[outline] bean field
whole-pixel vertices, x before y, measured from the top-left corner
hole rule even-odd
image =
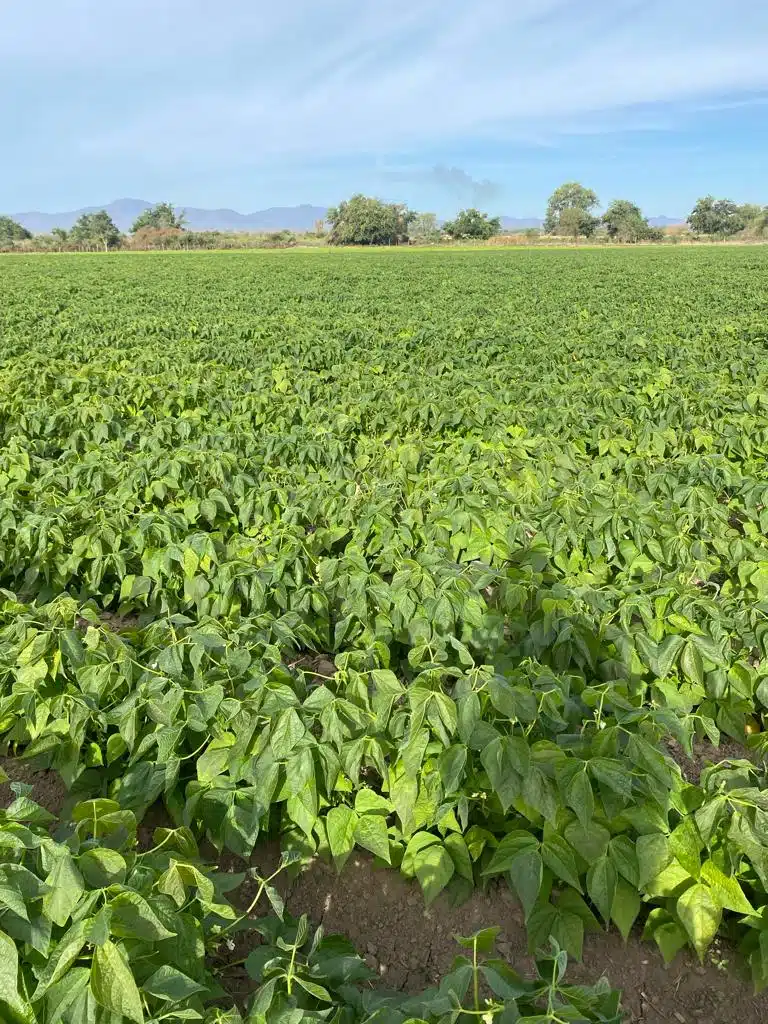
[[[0,1018],[24,1024],[355,1021],[460,1020],[621,1021],[617,996],[605,983],[573,987],[559,977],[566,956],[579,962],[591,934],[646,942],[668,962],[691,956],[708,965],[721,948],[749,999],[768,982],[768,623],[768,249],[704,246],[622,249],[135,254],[0,257],[0,744],[8,762],[53,774],[65,787],[58,826],[18,780],[0,818]],[[360,856],[411,886],[428,909],[504,892],[518,908],[529,953],[539,952],[539,980],[524,981],[493,953],[494,929],[478,931],[438,990],[384,996],[347,940],[312,932],[313,921],[286,911],[278,882],[254,868],[265,848],[283,851],[275,872],[297,877],[314,862],[346,875]],[[240,950],[253,990],[234,1006],[224,982],[229,947]],[[256,897],[241,912],[227,894],[244,882]],[[240,873],[216,871],[215,861],[241,862]],[[143,821],[163,817],[149,842]]]

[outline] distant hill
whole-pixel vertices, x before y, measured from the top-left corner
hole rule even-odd
[[[188,229],[195,230],[249,231],[289,229],[296,231],[311,230],[317,220],[324,219],[328,208],[303,204],[295,207],[273,207],[247,214],[228,209],[209,210],[190,207],[177,207],[177,212],[184,211]],[[123,198],[102,206],[94,206],[66,212],[46,213],[36,211],[11,214],[12,218],[34,233],[49,233],[55,226],[69,230],[81,215],[105,209],[121,231],[128,231],[139,214],[154,205],[148,201],[137,199]]]
[[[303,204],[289,207],[274,207],[246,214],[230,209],[209,209],[179,206],[177,212],[185,211],[185,225],[192,230],[216,230],[233,232],[290,230],[302,232],[312,230],[317,220],[325,220],[327,207]],[[151,207],[152,203],[142,199],[121,198],[103,206],[93,206],[60,213],[47,213],[35,211],[11,214],[12,218],[34,233],[49,233],[55,226],[69,230],[81,215],[105,209],[121,231],[127,232],[141,212]],[[534,217],[520,218],[501,216],[502,229],[511,232],[543,227],[543,220]],[[658,217],[648,218],[651,225],[659,227],[682,223],[683,218]]]
[[[658,227],[662,227],[685,224],[685,217],[676,217],[659,216],[648,218],[648,221],[651,226]]]

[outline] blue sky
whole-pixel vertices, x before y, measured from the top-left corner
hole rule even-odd
[[[440,0],[219,0],[0,0],[0,132],[5,152],[0,164],[0,210],[64,210],[125,196],[247,211],[302,202],[332,203],[358,190],[446,215],[474,201],[496,214],[541,215],[548,193],[563,180],[578,179],[596,189],[604,204],[618,196],[638,201],[648,215],[687,213],[698,195],[710,192],[743,201],[768,201],[768,5],[761,0]]]

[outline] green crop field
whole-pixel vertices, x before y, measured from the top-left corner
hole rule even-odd
[[[758,990],[768,982],[768,732],[768,381],[768,248],[648,248],[607,251],[346,252],[0,257],[0,740],[6,753],[58,772],[77,805],[66,841],[49,839],[45,814],[21,787],[0,826],[0,936],[21,965],[4,1013],[12,1021],[68,1024],[241,1019],[205,1003],[198,930],[213,919],[214,938],[244,924],[195,861],[197,839],[247,859],[266,837],[279,838],[287,860],[320,856],[341,869],[357,846],[421,885],[426,903],[502,880],[522,906],[531,951],[555,941],[578,959],[585,931],[642,929],[670,961],[686,944],[704,958],[716,935],[736,946]],[[338,987],[339,949],[309,954],[297,997],[291,980],[307,933],[286,924],[289,970],[250,963],[263,1001],[243,1019],[288,1021],[322,1017]],[[135,854],[135,821],[161,799],[175,828],[158,829],[159,852]],[[536,1014],[500,966],[484,976],[498,1000]],[[377,1020],[440,1019],[452,1006],[388,1007]],[[580,1010],[584,1020],[619,1020],[608,996],[596,990]],[[348,1005],[334,1021],[366,1019]]]

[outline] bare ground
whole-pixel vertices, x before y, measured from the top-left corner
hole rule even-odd
[[[498,952],[518,969],[526,970],[530,963],[522,914],[513,894],[503,884],[490,887],[487,893],[477,891],[462,906],[454,907],[441,897],[431,908],[425,908],[420,889],[393,870],[378,868],[366,853],[352,856],[340,877],[331,866],[317,861],[291,882],[282,874],[276,881],[291,914],[308,914],[311,921],[352,940],[386,987],[416,991],[434,983],[449,968],[458,949],[452,936],[495,925],[501,926]],[[703,966],[684,952],[667,968],[655,947],[633,934],[625,945],[616,931],[586,936],[583,963],[570,963],[568,976],[572,981],[594,982],[604,972],[614,986],[621,989],[628,1024],[763,1024],[768,1018],[768,993],[755,997],[734,951],[721,947],[715,957],[728,963],[718,967],[712,958]],[[0,765],[12,779],[34,785],[33,797],[54,814],[64,805],[66,790],[53,772],[36,771],[14,759],[0,759]],[[258,847],[253,860],[264,874],[274,869],[280,853],[274,842]],[[256,893],[251,883],[245,883],[234,897],[245,908]],[[248,981],[235,973],[228,988],[244,992]],[[236,859],[223,857],[221,870],[236,870],[242,866]],[[249,949],[238,946],[237,959],[246,956]],[[1,794],[0,805],[8,803],[8,791]],[[725,755],[744,756],[741,748]]]
[[[501,926],[498,950],[516,968],[526,970],[530,964],[522,913],[512,893],[503,885],[494,886],[486,893],[477,892],[458,908],[441,899],[426,909],[418,884],[407,881],[395,871],[376,867],[368,854],[352,856],[341,876],[318,860],[291,883],[278,885],[286,899],[287,909],[295,915],[307,913],[312,921],[323,924],[326,932],[339,932],[351,939],[387,987],[416,991],[434,983],[447,971],[459,950],[452,936],[467,935],[483,927]],[[721,957],[731,961],[723,970],[710,961],[701,967],[694,957],[682,954],[667,968],[656,948],[633,934],[625,946],[616,930],[585,938],[583,963],[570,963],[568,978],[591,984],[603,973],[621,990],[628,1024],[763,1024],[768,1018],[768,996],[753,997],[750,981],[734,965],[737,958],[731,951],[721,950]],[[278,856],[275,847],[258,848],[254,860],[264,872],[272,868]],[[249,890],[246,884],[239,895],[247,906]]]

